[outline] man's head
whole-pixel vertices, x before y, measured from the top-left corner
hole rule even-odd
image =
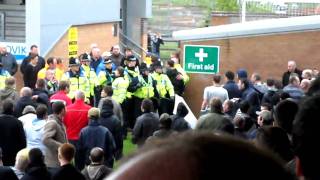
[[[320,115],[320,95],[315,95],[305,99],[299,106],[299,110],[297,114],[293,123],[293,132],[292,130],[293,138],[292,136],[293,144],[295,149],[295,153],[299,159],[297,162],[297,167],[299,170],[297,176],[302,175],[309,180],[313,180],[320,179],[319,169],[316,165],[320,160],[320,146],[319,141],[314,138],[319,137],[319,132],[320,123],[319,119]]]
[[[29,113],[36,114],[36,110],[33,106],[29,105],[25,106],[22,112],[22,115],[29,114]]]
[[[118,56],[120,53],[120,46],[118,45],[114,45],[112,48],[112,54],[116,56]]]
[[[118,66],[115,72],[115,76],[118,77],[124,77],[124,68],[120,66]]]
[[[39,89],[45,90],[46,88],[46,81],[43,79],[37,79],[36,84],[36,88]]]
[[[179,64],[180,62],[179,63],[180,59],[180,52],[173,52],[175,53],[171,53],[170,57],[170,61],[171,60],[175,63]]]
[[[308,92],[311,84],[311,81],[308,79],[303,79],[300,84],[300,88],[306,93]]]
[[[290,77],[289,78],[289,84],[293,85],[298,87],[300,84],[300,80],[297,74],[295,73],[291,73]]]
[[[111,70],[112,68],[112,60],[108,57],[106,58],[105,58],[103,63],[104,63],[106,69],[107,69]]]
[[[34,55],[38,55],[39,54],[38,51],[38,46],[36,45],[32,45],[30,48],[30,54]]]
[[[91,50],[92,54],[92,57],[96,60],[100,58],[101,56],[100,49],[96,47],[92,48],[92,52]]]
[[[5,54],[7,51],[6,45],[2,43],[0,43],[0,54]]]
[[[223,113],[223,109],[221,100],[219,98],[215,98],[215,97],[211,99],[210,102],[210,111],[216,113],[222,114]]]
[[[292,73],[295,71],[296,67],[296,62],[294,61],[288,61],[288,70],[291,74]]]
[[[189,111],[185,105],[183,104],[185,103],[180,102],[177,107],[177,115],[179,115],[181,117],[185,117],[189,112]]]
[[[42,104],[41,104],[37,106],[36,111],[37,118],[41,120],[46,119],[48,114],[48,110],[46,106]]]
[[[61,117],[65,117],[64,116],[66,112],[65,108],[65,104],[63,102],[59,101],[55,102],[52,104],[52,112],[57,115]]]
[[[92,120],[98,120],[100,116],[100,109],[94,107],[90,109],[89,108],[88,114],[88,118]]]
[[[234,106],[234,102],[231,100],[225,100],[223,104],[223,111],[224,113],[231,112],[232,111]]]
[[[70,86],[68,81],[60,81],[59,84],[58,89],[59,91],[63,91],[67,93],[69,92],[69,88]]]
[[[47,64],[49,69],[55,69],[57,64],[57,59],[53,57],[49,57],[47,60]]]
[[[302,78],[305,79],[311,80],[313,77],[313,71],[310,69],[306,69],[302,71]]]
[[[149,99],[144,99],[141,104],[141,108],[142,112],[148,113],[153,112],[154,106],[153,107],[153,102]]]
[[[73,145],[68,143],[65,143],[61,145],[58,150],[58,158],[61,164],[62,162],[66,163],[71,163],[71,162],[75,155],[75,151],[76,151],[74,146]]]
[[[274,88],[275,86],[275,80],[273,78],[269,78],[266,80],[266,84],[268,88]]]
[[[71,70],[71,71],[75,72],[79,72],[80,68],[80,63],[79,59],[73,58],[75,57],[70,57],[69,60],[69,66]]]
[[[173,138],[166,139],[153,144],[151,143],[141,148],[135,156],[128,160],[107,179],[134,179],[145,180],[151,177],[157,177],[157,179],[182,179],[186,180],[199,179],[236,179],[257,180],[256,174],[263,174],[257,179],[262,180],[278,179],[285,180],[291,180],[293,179],[284,168],[283,164],[275,157],[267,151],[258,149],[250,143],[226,136],[218,136],[211,133],[186,133]],[[266,168],[269,172],[266,173]]]
[[[170,130],[171,128],[172,121],[169,115],[170,114],[164,113],[162,114],[161,115],[159,119],[159,127],[163,129],[167,129]]]
[[[127,62],[127,66],[132,68],[136,66],[137,62],[137,58],[134,56],[130,56],[126,58]]]
[[[270,125],[272,125],[273,121],[272,115],[270,111],[266,110],[264,110],[260,111],[258,114],[257,112],[258,117],[257,118],[257,122],[260,127]]]
[[[90,159],[92,163],[102,164],[104,160],[104,152],[102,148],[98,147],[95,147],[91,149],[89,159]]]
[[[251,81],[252,83],[256,83],[261,81],[261,76],[257,73],[253,73],[251,77]]]
[[[85,93],[84,92],[79,90],[80,91],[76,91],[75,94],[75,99],[78,100],[83,100],[84,102],[85,98]]]
[[[133,52],[131,48],[126,48],[125,51],[125,55],[126,57],[134,55],[133,54]]]
[[[31,97],[32,95],[32,89],[28,87],[23,87],[20,91],[20,97],[28,97],[26,96]]]
[[[104,109],[107,110],[105,109],[113,110],[114,106],[112,100],[110,99],[104,99],[102,103],[102,109]]]
[[[250,85],[250,83],[248,79],[244,79],[240,80],[240,85],[239,89],[243,91],[244,90],[248,89]]]
[[[246,70],[244,69],[239,69],[237,72],[237,76],[239,80],[247,79],[248,78],[248,74]]]
[[[220,85],[221,81],[221,75],[217,74],[214,74],[213,77],[213,81],[214,85]]]
[[[105,86],[102,91],[101,93],[101,97],[111,97],[113,95],[113,91],[112,86]]]
[[[44,157],[42,151],[38,148],[32,148],[29,152],[29,165],[32,166],[45,166],[44,161]]]
[[[231,71],[227,71],[225,74],[225,78],[226,77],[228,81],[233,81],[234,79],[235,74]]]
[[[15,89],[16,86],[16,82],[14,77],[8,77],[7,79],[6,77],[5,84],[6,89],[7,88],[11,88]]]

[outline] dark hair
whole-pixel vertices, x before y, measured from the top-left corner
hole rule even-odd
[[[240,102],[239,107],[241,112],[244,113],[248,113],[250,108],[250,105],[248,101],[246,100],[244,100]]]
[[[107,108],[112,110],[114,108],[113,103],[111,99],[104,99],[103,102],[102,106],[103,108],[101,109],[106,109]]]
[[[320,161],[320,147],[319,142],[315,139],[311,139],[314,138],[319,137],[319,132],[320,123],[319,119],[320,113],[320,95],[314,95],[316,96],[309,97],[302,101],[299,107],[299,110],[293,123],[292,137],[296,155],[298,156],[300,161],[303,174],[306,179],[314,180],[312,179],[320,179],[319,168],[315,164]]]
[[[112,96],[113,94],[113,90],[111,86],[105,86],[103,89],[103,90],[107,95],[108,96]]]
[[[50,64],[54,64],[54,59],[56,58],[52,57],[49,57],[47,60],[47,64],[49,65]]]
[[[305,94],[309,96],[310,96],[318,94],[320,94],[320,77],[317,77],[316,79],[312,81],[309,89],[307,93]]]
[[[173,60],[167,60],[167,63],[169,67],[174,67],[174,63],[175,64]]]
[[[65,106],[63,102],[59,101],[55,102],[52,104],[52,112],[55,114],[60,114],[64,109],[65,111]]]
[[[67,89],[68,87],[69,89],[69,85],[70,86],[68,81],[60,81],[59,84],[58,90],[61,91],[63,91]]]
[[[268,78],[266,81],[267,86],[270,86],[268,87],[273,86],[275,85],[275,80],[271,78]]]
[[[261,81],[261,76],[257,73],[253,73],[253,77],[254,77],[256,81]]]
[[[241,82],[244,86],[244,90],[245,89],[249,88],[250,83],[248,79],[242,79]]]
[[[146,145],[140,149],[137,156],[142,158],[136,158],[130,162],[137,172],[132,174],[129,167],[127,172],[122,172],[127,179],[147,179],[148,176],[157,174],[161,180],[170,178],[175,179],[181,178],[186,179],[236,179],[257,180],[257,173],[261,175],[258,179],[263,180],[277,179],[286,180],[293,180],[293,178],[285,169],[281,161],[266,150],[262,150],[247,142],[227,136],[218,136],[211,133],[197,132],[199,133],[184,133],[173,138],[169,138],[161,140],[157,143],[151,143]],[[172,173],[172,168],[182,169],[188,174]],[[255,173],[244,173],[249,171]],[[152,164],[153,168],[148,168]],[[153,162],[157,159],[157,163]],[[268,173],[264,172],[268,169]],[[142,172],[145,172],[142,177]]]
[[[221,75],[217,74],[214,74],[213,77],[213,81],[217,84],[219,84],[221,81]]]
[[[10,99],[6,99],[8,100],[4,100],[3,105],[3,114],[5,114],[12,115],[14,111],[14,102]]]
[[[141,106],[145,113],[146,111],[148,113],[153,111],[154,105],[153,107],[153,102],[149,99],[144,99],[141,104]]]
[[[171,129],[172,120],[171,119],[169,115],[170,114],[164,113],[162,114],[161,115],[159,121],[160,125],[159,123],[159,127],[165,129],[169,129],[167,130]]]
[[[283,100],[290,98],[290,94],[286,92],[281,92],[280,95],[280,99]]]
[[[287,133],[291,134],[292,130],[292,127],[294,119],[298,111],[298,107],[299,108],[297,103],[291,100],[290,100],[287,99],[280,102],[275,106],[274,111],[274,115],[277,125],[284,129]]]
[[[221,100],[218,98],[212,98],[210,101],[210,111],[213,112],[221,114],[223,113],[223,109]]]
[[[99,163],[102,162],[103,158],[104,160],[104,152],[102,148],[96,147],[94,148],[92,148],[90,152],[90,157],[91,161],[95,163]]]
[[[232,71],[228,71],[225,73],[225,77],[226,76],[228,80],[234,80],[235,75]]]
[[[73,158],[75,154],[75,149],[74,145],[67,143],[62,144],[59,148],[59,153],[62,157],[65,160],[70,162]]]
[[[273,152],[285,161],[288,162],[293,159],[293,150],[292,152],[290,141],[286,133],[282,128],[278,127],[267,126],[263,126],[263,127],[258,128],[256,139],[259,145],[263,148],[267,148]]]
[[[38,119],[44,119],[46,117],[47,113],[48,110],[46,106],[42,104],[41,104],[37,106],[36,110],[36,114]]]
[[[180,102],[177,107],[177,115],[181,117],[185,117],[189,112],[186,106],[181,102]]]
[[[45,89],[46,85],[46,83],[44,79],[37,79],[36,84],[37,88],[41,89]]]
[[[34,48],[38,48],[38,46],[36,45],[31,45],[30,50],[32,50]]]
[[[124,75],[124,68],[120,66],[118,66],[116,70],[119,72],[120,77],[123,77]]]
[[[45,166],[43,153],[42,152],[39,148],[32,148],[29,152],[28,154],[29,162],[28,168],[30,169],[32,167],[36,167],[43,166],[41,167]]]
[[[267,110],[271,111],[272,109],[272,105],[269,103],[267,102],[265,102],[260,105],[267,108]]]

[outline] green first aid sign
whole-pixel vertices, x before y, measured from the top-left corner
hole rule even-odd
[[[211,74],[218,73],[219,71],[219,46],[212,46],[192,45],[185,45],[184,48],[184,70],[189,73],[196,73]]]

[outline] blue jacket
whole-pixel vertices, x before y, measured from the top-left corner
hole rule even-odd
[[[227,81],[225,85],[222,87],[227,90],[229,98],[229,99],[236,98],[240,98],[241,94],[241,91],[239,89],[237,84],[233,81]]]
[[[100,125],[98,121],[96,121],[90,120],[89,125],[81,130],[78,144],[79,146],[79,157],[83,158],[78,162],[80,163],[79,167],[83,168],[85,163],[90,164],[89,156],[90,154],[91,149],[95,147],[99,147],[103,149],[105,154],[105,160],[104,164],[109,167],[112,168],[113,164],[115,145],[114,139],[110,131],[106,128]]]
[[[105,70],[105,66],[103,62],[103,59],[101,57],[97,60],[91,59],[90,66],[92,68],[93,68],[97,76],[99,75],[100,71],[104,71]]]

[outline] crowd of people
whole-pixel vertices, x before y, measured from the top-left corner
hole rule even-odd
[[[18,93],[15,88],[17,83],[13,76],[18,70],[14,57],[6,51],[5,46],[0,45],[0,156],[0,179],[64,179],[73,177],[77,179],[103,179],[111,173],[115,161],[123,159],[123,140],[127,138],[128,130],[132,131],[132,142],[138,145],[138,152],[131,158],[123,160],[126,164],[112,174],[109,178],[126,179],[148,179],[152,174],[165,179],[172,178],[194,179],[212,177],[210,167],[218,171],[216,177],[235,177],[247,179],[257,179],[251,172],[243,173],[246,168],[262,173],[261,168],[256,166],[258,162],[264,168],[274,168],[264,179],[291,179],[303,176],[307,179],[318,179],[317,167],[311,164],[319,161],[317,144],[309,138],[315,138],[318,125],[317,117],[320,107],[320,80],[318,71],[314,69],[299,70],[294,61],[288,61],[288,69],[283,75],[282,81],[268,77],[264,83],[259,73],[253,73],[250,78],[246,69],[240,69],[236,72],[228,71],[224,75],[214,74],[212,78],[213,84],[204,89],[201,114],[193,131],[185,118],[189,112],[184,103],[178,103],[175,115],[173,111],[175,93],[182,96],[189,78],[180,65],[178,53],[173,53],[165,63],[159,60],[158,56],[151,56],[151,62],[147,63],[137,58],[130,49],[126,49],[123,56],[120,52],[120,46],[114,45],[109,52],[101,53],[97,45],[93,44],[87,53],[83,53],[78,58],[70,57],[68,69],[64,70],[61,59],[53,57],[44,60],[38,53],[36,45],[31,46],[29,56],[24,59],[20,67],[25,86]],[[235,173],[223,174],[226,169]],[[250,164],[239,164],[243,161]],[[163,170],[159,175],[159,167]],[[173,174],[172,169],[177,169]]]

